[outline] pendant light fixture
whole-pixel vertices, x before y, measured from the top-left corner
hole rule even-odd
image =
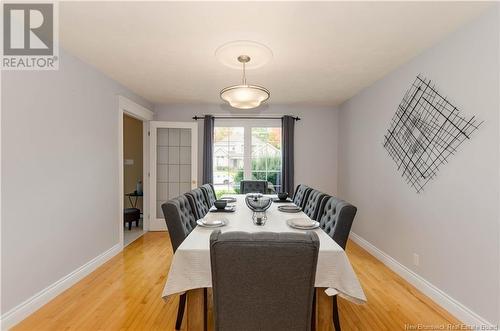
[[[270,91],[261,86],[247,84],[246,77],[246,64],[252,59],[247,55],[240,55],[237,59],[243,66],[242,84],[227,87],[221,90],[220,95],[221,99],[227,102],[232,107],[240,109],[251,109],[257,107],[270,98]]]

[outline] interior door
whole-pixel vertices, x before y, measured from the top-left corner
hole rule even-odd
[[[150,231],[163,231],[167,229],[161,206],[166,201],[189,191],[193,188],[197,187],[197,157],[198,153],[197,142],[198,127],[196,122],[174,122],[150,121],[150,137],[151,141],[150,160],[150,187],[151,205],[150,209],[152,214],[150,225]]]

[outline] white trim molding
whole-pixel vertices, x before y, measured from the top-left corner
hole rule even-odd
[[[151,121],[154,117],[154,113],[150,110],[142,106],[123,96],[119,95],[119,108],[131,116],[139,119],[143,121]]]
[[[379,249],[369,242],[360,236],[352,232],[350,233],[350,239],[368,252],[398,275],[434,301],[435,302],[465,324],[471,326],[493,326],[494,324],[486,320],[458,301],[429,282],[425,279],[397,261],[386,253]]]
[[[118,165],[119,173],[118,190],[119,194],[118,213],[118,232],[120,244],[123,246],[124,239],[123,226],[124,192],[124,176],[123,161],[124,157],[123,153],[123,115],[125,114],[143,122],[143,191],[147,193],[143,197],[143,228],[144,232],[149,231],[150,221],[150,216],[152,212],[149,208],[150,203],[149,202],[150,197],[148,196],[150,183],[149,174],[149,145],[150,141],[148,133],[149,123],[154,117],[154,113],[150,110],[142,106],[123,96],[119,95],[118,98]]]
[[[6,330],[12,327],[30,315],[64,291],[72,286],[122,251],[122,244],[116,244],[111,248],[85,264],[34,295],[10,310],[1,316],[1,330]]]

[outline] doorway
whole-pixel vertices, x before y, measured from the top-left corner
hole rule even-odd
[[[149,125],[153,118],[153,112],[123,96],[119,96],[118,127],[118,143],[119,147],[118,160],[119,166],[118,187],[119,211],[118,226],[119,242],[123,247],[129,244],[150,230],[150,201],[149,154]]]
[[[124,225],[123,223],[124,238],[123,242],[125,246],[136,240],[144,234],[144,209],[143,196],[144,198],[143,184],[144,180],[143,175],[143,161],[144,157],[143,148],[143,122],[126,114],[123,114],[123,154],[124,158],[123,167],[124,174],[123,187],[125,197],[124,204]]]

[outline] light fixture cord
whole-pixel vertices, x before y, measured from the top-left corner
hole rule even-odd
[[[246,80],[246,66],[245,68],[246,63],[244,61],[243,63],[243,80],[242,78],[243,85],[247,85]]]

